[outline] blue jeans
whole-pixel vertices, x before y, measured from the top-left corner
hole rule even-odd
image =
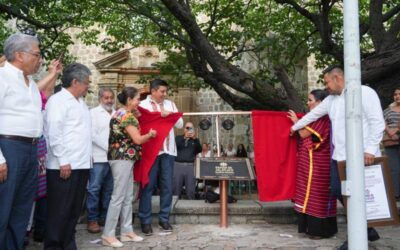
[[[94,163],[89,175],[89,182],[87,190],[87,199],[86,203],[88,214],[87,221],[94,221],[105,220],[113,189],[113,179],[109,163],[108,162],[104,163]]]
[[[23,248],[23,243],[33,204],[36,193],[37,187],[38,162],[37,157],[37,146],[29,143],[7,139],[0,139],[0,148],[6,160],[8,172],[6,181],[0,184],[0,249],[14,250]]]
[[[154,190],[157,185],[160,190],[160,203],[159,222],[168,222],[171,208],[172,201],[173,183],[173,172],[175,156],[173,156],[166,154],[162,154],[158,155],[154,162],[149,174],[149,183],[142,189],[139,205],[139,213],[138,215],[140,219],[142,224],[152,224],[152,195]]]

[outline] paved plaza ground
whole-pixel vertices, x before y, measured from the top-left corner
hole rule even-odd
[[[321,240],[313,240],[309,239],[302,234],[298,234],[296,225],[292,224],[270,224],[261,222],[254,224],[242,224],[230,225],[227,229],[223,229],[216,225],[184,224],[174,225],[174,233],[167,235],[161,235],[157,227],[153,225],[155,233],[151,236],[145,238],[144,242],[134,243],[126,243],[121,250],[136,249],[150,250],[182,249],[195,250],[199,249],[206,250],[260,249],[265,250],[269,249],[288,250],[330,250],[335,249],[342,243],[346,236],[346,224],[339,224],[339,233],[333,238]],[[400,227],[382,227],[377,228],[381,236],[380,240],[369,244],[369,249],[375,250],[387,250],[400,249]],[[107,250],[112,248],[102,246],[98,239],[100,239],[100,234],[89,234],[86,230],[86,224],[79,224],[77,227],[77,241],[79,250]],[[26,250],[39,250],[43,249],[43,245],[32,241]],[[140,234],[139,229],[135,228],[136,232]]]

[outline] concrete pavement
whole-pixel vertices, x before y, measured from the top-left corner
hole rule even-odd
[[[134,243],[126,243],[122,250],[140,249],[147,250],[153,250],[182,249],[195,250],[199,249],[206,250],[231,250],[238,249],[242,250],[253,249],[267,250],[271,249],[286,250],[329,250],[336,249],[344,240],[346,236],[346,224],[339,224],[339,232],[334,238],[319,240],[313,240],[309,239],[303,234],[298,234],[296,225],[292,224],[271,224],[260,221],[259,223],[247,224],[236,224],[230,225],[227,229],[223,229],[216,225],[186,224],[180,224],[174,225],[174,232],[169,235],[160,235],[159,227],[153,224],[154,234],[145,238],[144,242]],[[381,236],[380,240],[369,244],[369,249],[374,250],[400,250],[400,227],[382,227],[377,229]],[[89,234],[86,230],[86,224],[79,224],[77,227],[77,237],[78,249],[87,250],[109,250],[113,248],[103,247],[100,242],[94,243],[100,239],[101,234]],[[36,250],[43,249],[43,245],[32,241],[26,250]],[[135,231],[141,236],[139,228],[135,227]]]

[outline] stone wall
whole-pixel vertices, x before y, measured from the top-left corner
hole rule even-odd
[[[87,46],[80,42],[76,37],[80,30],[74,29],[70,29],[69,33],[74,37],[75,35],[75,43],[69,47],[70,53],[75,57],[77,62],[81,63],[89,67],[92,73],[90,89],[91,93],[86,96],[86,102],[91,108],[98,104],[97,96],[99,85],[106,85],[109,83],[114,84],[122,83],[130,86],[141,87],[143,85],[137,85],[136,81],[139,80],[140,76],[132,74],[127,74],[107,73],[103,74],[95,67],[94,63],[113,54],[105,51],[101,48],[94,45]],[[165,60],[165,55],[159,52],[158,49],[152,46],[142,46],[137,48],[133,48],[129,45],[125,45],[125,49],[129,49],[129,60],[117,66],[127,69],[134,68],[152,68],[152,64],[159,61]]]
[[[310,91],[316,89],[324,89],[324,86],[320,78],[322,71],[322,70],[316,68],[316,62],[315,57],[316,56],[312,55],[311,56],[307,58],[307,70],[306,68],[308,83],[307,81],[308,91]]]

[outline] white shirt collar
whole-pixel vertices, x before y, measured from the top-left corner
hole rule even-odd
[[[75,96],[73,96],[71,92],[69,92],[66,88],[62,87],[61,92],[67,99],[74,99],[79,101],[81,99],[79,98],[75,98]]]
[[[8,69],[9,70],[13,71],[14,73],[21,74],[23,75],[23,71],[7,61],[6,60],[4,67]]]
[[[9,70],[21,77],[24,77],[23,71],[7,61],[6,60],[4,67],[5,68],[8,70]],[[28,79],[30,83],[32,80],[32,76],[30,75],[28,75]]]
[[[159,105],[162,103],[164,103],[165,100],[159,103],[158,103],[154,100],[152,98],[150,93],[148,96],[147,94],[147,99],[148,99],[150,103],[155,103]]]
[[[100,107],[100,111],[102,112],[106,112],[106,113],[110,114],[101,104],[97,105]],[[114,110],[116,109],[112,108],[111,113],[112,114],[116,111]]]

